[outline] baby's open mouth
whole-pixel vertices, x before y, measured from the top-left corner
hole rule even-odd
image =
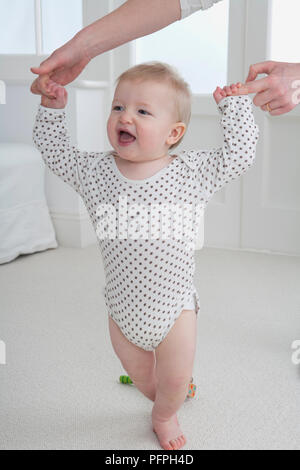
[[[136,139],[136,137],[129,133],[125,131],[120,131],[119,134],[119,142],[124,144],[128,144],[134,142]]]

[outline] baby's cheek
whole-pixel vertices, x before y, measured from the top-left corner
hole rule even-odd
[[[152,133],[147,129],[139,129],[138,134],[138,140],[139,144],[146,148],[149,148],[149,146],[153,145],[153,141],[155,138],[154,134],[153,136],[153,131]]]
[[[110,143],[112,143],[114,136],[114,125],[111,119],[109,119],[107,123],[107,133]]]

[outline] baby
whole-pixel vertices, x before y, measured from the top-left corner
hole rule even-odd
[[[48,85],[52,99],[43,96],[36,119],[33,138],[47,166],[81,196],[89,213],[98,238],[105,269],[105,301],[108,313],[109,328],[113,349],[136,387],[154,403],[152,410],[152,427],[163,449],[170,450],[179,449],[185,445],[186,439],[180,427],[176,414],[185,400],[192,373],[196,346],[196,325],[201,303],[193,282],[194,270],[194,251],[200,210],[204,210],[211,197],[226,184],[242,175],[254,162],[258,131],[253,118],[251,101],[248,96],[243,96],[243,86],[239,83],[222,89],[217,87],[213,95],[220,111],[224,138],[223,147],[210,149],[172,152],[181,141],[187,129],[191,114],[191,93],[188,85],[171,66],[158,61],[134,66],[118,78],[107,127],[108,136],[113,150],[104,152],[82,152],[70,144],[63,108],[67,105],[67,91],[49,80]],[[170,209],[162,235],[156,236],[160,221],[157,209]]]

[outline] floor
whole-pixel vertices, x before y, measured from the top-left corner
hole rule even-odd
[[[118,377],[124,372],[114,353],[109,339],[107,314],[102,293],[104,278],[99,250],[95,245],[84,249],[58,248],[35,254],[22,256],[10,263],[0,266],[0,340],[6,347],[6,365],[0,365],[0,449],[139,449],[160,450],[159,444],[151,428],[150,416],[152,405],[135,387],[118,383]],[[196,263],[195,283],[201,299],[201,309],[198,319],[198,340],[193,379],[197,386],[196,397],[184,403],[177,416],[188,441],[183,450],[207,449],[300,449],[300,365],[292,362],[292,343],[300,337],[300,258],[294,257],[205,248],[195,253]]]

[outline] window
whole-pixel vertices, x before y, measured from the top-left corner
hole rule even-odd
[[[82,0],[42,0],[42,7],[41,9],[42,13],[43,37],[43,53],[48,54],[52,53],[56,48],[62,45],[73,37],[83,27],[82,12]]]
[[[269,43],[269,58],[272,60],[290,62],[300,62],[300,50],[299,46],[300,42],[300,30],[299,26],[300,10],[300,0],[272,0],[271,5],[271,12],[270,19],[271,23]]]
[[[35,51],[35,4],[34,0],[0,0],[0,54],[33,54]]]
[[[190,85],[193,93],[212,93],[217,85],[224,86],[227,82],[228,33],[229,25],[229,0],[225,0],[205,11],[200,11],[182,20],[172,24],[160,31],[136,40],[135,64],[155,60],[166,62],[176,67],[180,73]]]
[[[69,40],[81,29],[83,24],[82,11],[82,0],[0,0],[0,54],[49,54]]]

